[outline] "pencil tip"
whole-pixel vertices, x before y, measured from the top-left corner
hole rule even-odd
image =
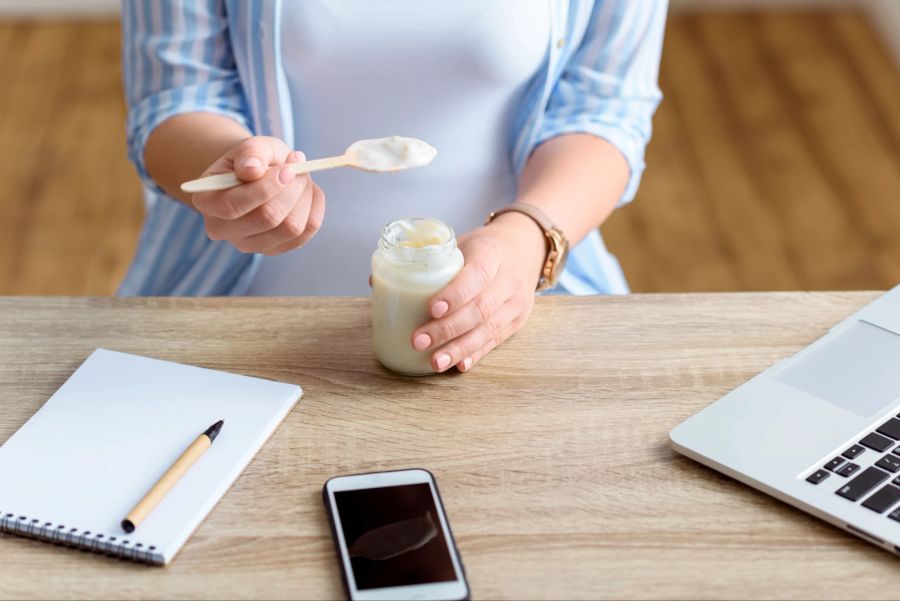
[[[215,440],[222,428],[224,424],[224,420],[219,420],[207,429],[204,433],[206,435],[210,438],[211,442]]]

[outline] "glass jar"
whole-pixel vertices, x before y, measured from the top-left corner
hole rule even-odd
[[[383,227],[377,248],[372,256],[372,295],[374,351],[377,359],[387,368],[406,375],[424,375],[435,373],[429,360],[434,349],[416,351],[412,346],[411,333],[431,319],[427,302],[454,278],[463,266],[463,255],[457,247],[454,231],[450,226],[438,220],[429,218],[409,218],[395,221]]]

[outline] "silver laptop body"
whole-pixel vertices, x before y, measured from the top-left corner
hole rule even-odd
[[[676,427],[669,433],[674,450],[900,555],[900,363],[900,285],[832,328],[827,334],[792,357],[780,361]]]

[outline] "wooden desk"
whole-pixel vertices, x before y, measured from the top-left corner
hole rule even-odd
[[[325,479],[341,474],[424,465],[436,473],[476,598],[729,597],[857,598],[896,597],[900,571],[897,558],[673,453],[666,434],[676,424],[781,357],[787,356],[825,333],[828,327],[874,298],[876,293],[661,295],[614,298],[541,298],[528,328],[468,374],[406,380],[380,369],[370,352],[369,302],[362,299],[208,299],[0,298],[0,442],[22,425],[96,346],[302,384],[306,396],[169,568],[152,568],[0,535],[0,595],[9,598],[203,597],[240,598],[340,597],[339,574],[320,494]]]

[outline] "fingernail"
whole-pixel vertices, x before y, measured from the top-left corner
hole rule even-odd
[[[289,156],[287,162],[295,163],[300,162],[305,160],[305,154],[300,151],[292,151]]]
[[[431,345],[432,341],[431,337],[427,334],[421,333],[416,336],[413,342],[413,346],[417,351],[421,351],[428,348]]]
[[[449,365],[451,361],[451,357],[445,353],[440,353],[436,358],[436,363],[438,370],[442,370],[446,369]]]
[[[283,185],[287,185],[294,179],[296,175],[294,171],[289,167],[285,166],[280,170],[279,175],[279,180]]]
[[[471,368],[473,361],[471,357],[467,357],[462,363],[462,371],[467,371]]]
[[[431,314],[433,318],[439,318],[443,316],[447,313],[449,309],[449,304],[445,301],[438,301],[432,305],[431,310]]]
[[[262,163],[260,159],[256,157],[247,157],[242,162],[242,167],[249,168],[257,168],[262,167]]]

